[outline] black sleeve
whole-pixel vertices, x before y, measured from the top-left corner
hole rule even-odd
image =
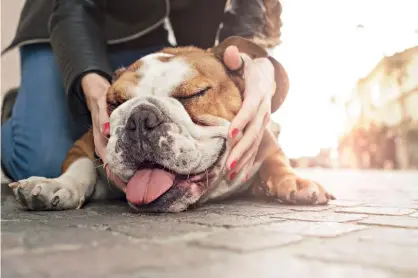
[[[65,89],[67,93],[81,93],[80,78],[88,72],[95,72],[110,80],[112,75],[112,70],[108,59],[106,42],[103,29],[105,18],[105,5],[106,1],[100,0],[54,0],[54,5],[49,24],[49,29],[51,41],[51,45],[57,59],[62,75]],[[80,98],[85,98],[82,93]]]

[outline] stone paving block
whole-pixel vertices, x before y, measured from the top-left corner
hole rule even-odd
[[[400,198],[393,200],[394,199],[389,200],[381,201],[383,200],[378,200],[374,202],[370,202],[365,204],[369,207],[393,207],[411,209],[418,210],[418,202],[412,202],[411,203],[410,198]]]
[[[195,210],[199,212],[203,211],[213,213],[226,214],[248,216],[252,217],[255,216],[262,216],[276,214],[288,213],[291,211],[277,201],[264,200],[260,200],[256,199],[254,200],[236,200],[228,201],[223,204],[211,204],[203,205]]]
[[[203,210],[212,212],[229,211],[244,210],[242,211],[251,210],[258,211],[263,211],[263,210],[269,214],[284,213],[291,211],[320,211],[329,210],[336,206],[332,204],[317,206],[307,206],[287,205],[282,203],[278,201],[266,200],[260,200],[256,199],[254,200],[237,200],[229,201],[224,204],[210,204],[202,206],[197,210]]]
[[[275,231],[249,230],[245,230],[229,229],[229,230],[217,233],[213,233],[207,237],[203,237],[191,243],[195,245],[204,247],[224,249],[239,252],[253,251],[277,247],[293,243],[302,240],[302,236],[287,234],[280,234]]]
[[[228,252],[222,252],[217,250],[202,249],[190,246],[182,245],[167,245],[137,244],[133,243],[131,244],[114,246],[105,248],[99,247],[87,249],[62,252],[53,252],[42,254],[25,253],[14,256],[2,257],[2,271],[9,269],[13,270],[23,277],[41,276],[48,277],[101,277],[113,277],[110,273],[141,272],[146,273],[151,270],[162,269],[168,270],[174,272],[179,268],[186,268],[195,265],[211,264],[217,261],[223,261],[227,262],[233,256]]]
[[[408,216],[371,216],[367,218],[358,222],[361,224],[375,225],[393,227],[409,228],[413,228],[418,229],[418,218],[416,218]]]
[[[22,275],[17,271],[17,270],[9,268],[10,267],[5,267],[1,269],[1,273],[2,277],[13,278],[25,278],[28,276]],[[30,277],[37,278],[45,278],[45,275],[41,274],[35,274],[30,276]]]
[[[365,215],[357,214],[343,214],[331,212],[312,212],[307,211],[303,212],[294,212],[286,214],[282,214],[273,216],[270,218],[282,218],[292,220],[312,221],[317,222],[346,222],[357,221],[365,218]]]
[[[282,208],[279,204],[278,206],[272,207],[256,207],[252,206],[250,207],[236,206],[238,207],[231,206],[223,208],[218,208],[210,211],[213,213],[223,214],[234,215],[252,217],[266,216],[270,215],[274,215],[286,213],[290,213],[291,211],[292,210]]]
[[[292,254],[308,259],[324,261],[334,263],[350,263],[390,270],[402,273],[411,277],[417,277],[418,273],[418,266],[417,262],[418,254],[418,249],[413,246],[408,247],[404,245],[388,244],[380,242],[357,241],[354,236],[350,239],[342,236],[342,238],[338,238],[322,240],[304,241],[287,247],[283,247],[282,251],[286,250]]]
[[[190,223],[200,224],[204,225],[222,227],[240,227],[257,225],[276,222],[284,221],[281,219],[276,219],[264,216],[258,217],[250,217],[235,215],[223,215],[213,213],[207,214],[204,218],[198,215],[188,217],[184,219],[185,222]]]
[[[277,231],[279,233],[292,234],[315,237],[334,237],[352,232],[361,230],[366,228],[366,227],[359,225],[345,223],[325,222],[311,222],[289,221],[285,221],[285,222],[269,224],[270,225],[264,225],[261,227],[265,230]]]
[[[265,200],[254,198],[238,197],[228,200],[220,201],[212,203],[212,202],[207,203],[198,207],[198,210],[205,209],[210,209],[210,210],[218,208],[239,207],[249,208],[250,207],[254,208],[265,207],[274,207],[279,204],[277,201]]]
[[[356,201],[340,199],[336,199],[338,200],[333,200],[328,203],[336,207],[351,207],[362,206],[364,203]]]
[[[97,230],[104,230],[130,237],[134,239],[141,240],[172,241],[183,240],[189,237],[193,237],[201,233],[208,233],[213,231],[217,231],[222,228],[202,225],[185,221],[189,215],[197,215],[192,213],[178,214],[130,214],[126,213],[125,215],[118,215],[115,217],[107,217],[104,215],[88,221],[77,218],[70,221],[53,221],[48,225],[53,225],[62,226],[69,225],[72,227],[89,228]],[[200,217],[205,218],[206,213],[199,213]]]
[[[362,241],[373,242],[378,244],[381,243],[389,243],[397,245],[416,246],[415,248],[418,248],[418,230],[414,229],[406,229],[386,227],[380,227],[376,226],[378,227],[373,227],[342,236],[348,241],[348,239],[361,242]]]
[[[2,222],[2,256],[6,256],[15,254],[19,254],[27,252],[41,253],[74,250],[99,246],[108,246],[120,244],[129,245],[132,241],[127,237],[104,231],[81,228],[58,227],[46,225],[38,222],[24,221],[16,221],[14,222]]]
[[[411,209],[395,207],[374,207],[360,206],[362,207],[358,207],[340,208],[336,209],[335,212],[348,213],[368,214],[387,215],[405,215],[410,214],[416,210]]]
[[[86,219],[88,219],[90,223],[102,223],[103,216],[104,216],[110,219],[116,218],[121,219],[135,217],[135,214],[129,213],[130,209],[126,207],[126,204],[119,202],[108,202],[96,203],[76,210],[54,211],[29,211],[20,209],[12,196],[9,196],[2,207],[2,220],[15,220],[17,217],[21,220],[37,220],[43,222],[53,221],[54,223],[61,224],[72,222],[74,225],[86,223]]]
[[[281,208],[293,211],[302,211],[300,212],[306,211],[310,211],[314,212],[325,211],[329,210],[335,207],[335,205],[327,204],[329,205],[311,206],[304,206],[290,205],[286,205],[282,204],[278,206],[282,207]]]
[[[10,233],[6,233],[2,232],[1,237],[1,247],[2,255],[4,254],[3,252],[7,250],[18,248],[21,248],[24,244],[25,238],[20,237]]]
[[[204,234],[219,231],[220,227],[212,227],[180,221],[163,221],[156,219],[149,221],[141,221],[130,223],[114,225],[110,225],[111,229],[116,232],[138,239],[154,240],[159,241],[167,241],[186,240],[190,237],[198,236],[200,233]]]

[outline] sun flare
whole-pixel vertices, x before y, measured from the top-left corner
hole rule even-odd
[[[418,44],[418,18],[416,14],[418,7],[418,0],[362,0],[344,1],[322,0],[317,1],[299,0],[283,0],[283,11],[282,44],[273,50],[273,55],[282,62],[289,75],[290,81],[290,89],[288,97],[280,110],[272,116],[282,126],[281,143],[287,154],[291,157],[316,155],[321,147],[332,148],[337,146],[338,136],[345,127],[345,117],[344,103],[354,88],[358,79],[368,74],[384,55],[390,55]],[[335,101],[331,102],[332,97]]]

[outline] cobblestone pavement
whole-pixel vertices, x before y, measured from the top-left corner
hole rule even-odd
[[[2,201],[2,277],[214,277],[368,277],[418,277],[418,172],[363,172],[320,170],[298,170],[303,174],[325,184],[339,199],[326,206],[314,207],[285,206],[280,204],[244,200],[208,205],[185,213],[153,215],[133,214],[124,203],[91,204],[80,210],[57,212],[27,212],[19,209],[14,199],[3,190]]]

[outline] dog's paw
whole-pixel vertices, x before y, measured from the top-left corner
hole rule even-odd
[[[306,179],[301,178],[297,176],[295,176],[282,180],[281,190],[278,191],[278,198],[282,201],[293,204],[300,205],[320,205],[327,204],[329,200],[333,200],[336,198],[327,192],[322,185],[316,182]]]
[[[322,205],[327,204],[330,200],[334,200],[336,198],[326,191],[322,185],[316,182],[293,175],[285,177],[280,177],[276,179],[272,177],[266,182],[261,184],[258,190],[263,191],[264,195],[277,198],[284,203],[298,205]]]
[[[84,196],[80,196],[75,186],[63,182],[58,179],[51,179],[40,177],[30,177],[30,178],[9,184],[13,191],[16,198],[26,209],[33,210],[62,210],[79,208],[84,203]]]

